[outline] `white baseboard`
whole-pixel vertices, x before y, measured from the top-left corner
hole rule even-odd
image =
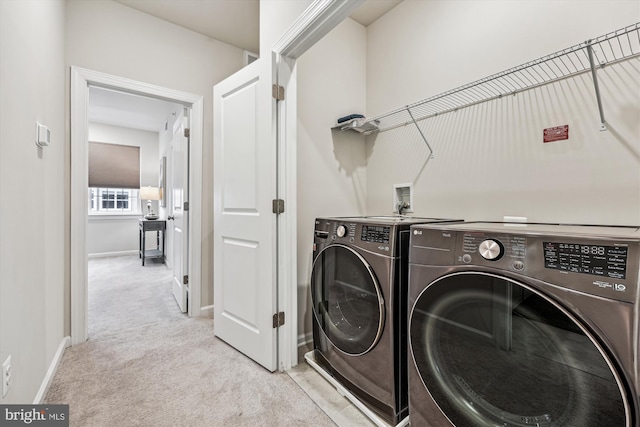
[[[209,316],[210,314],[212,315],[214,309],[214,305],[210,305],[208,306],[204,306],[200,308],[200,315],[203,316]]]
[[[307,332],[309,333],[298,335],[297,342],[298,340],[298,347],[301,347],[310,343],[313,341],[313,336],[312,332]]]
[[[63,355],[66,348],[70,346],[71,342],[70,336],[65,336],[62,340],[56,352],[43,381],[39,390],[34,400],[33,405],[42,404],[42,403],[48,391],[54,377],[57,371],[58,367]]]
[[[88,254],[88,259],[95,258],[112,257],[121,256],[138,255],[139,250],[131,250],[129,251],[107,252],[102,253],[98,253]]]

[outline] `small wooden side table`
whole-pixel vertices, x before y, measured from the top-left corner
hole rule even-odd
[[[153,220],[139,219],[139,256],[142,261],[142,266],[145,266],[145,258],[161,258],[164,264],[165,260],[165,242],[166,220]],[[146,250],[145,246],[145,233],[148,231],[156,231],[157,244],[156,249]],[[162,233],[162,243],[160,239],[160,233]]]

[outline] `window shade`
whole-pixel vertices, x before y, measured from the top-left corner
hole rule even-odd
[[[118,188],[140,188],[140,148],[135,146],[130,146],[93,142],[89,142],[88,153],[89,187]]]

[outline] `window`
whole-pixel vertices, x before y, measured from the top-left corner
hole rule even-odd
[[[140,206],[138,202],[139,198],[139,190],[133,189],[99,188],[89,188],[89,213],[93,214],[102,213],[119,213],[136,214],[140,212]]]
[[[89,162],[88,166],[89,201],[88,205],[89,214],[93,215],[108,214],[139,214],[141,210],[139,199],[140,177],[140,147],[107,143],[89,142],[88,156]]]
[[[102,188],[114,188],[136,189],[140,188],[140,148],[137,146],[130,146],[106,143],[89,142],[88,149],[88,169],[89,173],[88,178],[89,187]]]

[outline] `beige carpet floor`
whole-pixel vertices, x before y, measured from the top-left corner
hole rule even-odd
[[[108,426],[335,426],[333,422],[286,373],[270,373],[214,336],[212,318],[190,318],[180,313],[171,293],[171,276],[165,265],[149,262],[143,268],[136,256],[91,259],[89,263],[89,341],[67,349],[44,402],[70,404],[70,426]]]

